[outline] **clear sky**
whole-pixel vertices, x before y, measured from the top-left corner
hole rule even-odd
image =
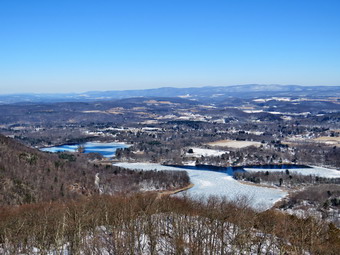
[[[95,90],[137,89],[170,86],[176,87],[233,85],[251,83],[274,84],[327,85],[340,85],[340,0],[334,0],[179,0],[118,0],[0,0],[0,93],[39,92],[77,92]]]

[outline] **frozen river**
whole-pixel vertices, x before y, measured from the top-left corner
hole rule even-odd
[[[115,165],[131,169],[146,170],[162,170],[187,171],[191,181],[194,185],[194,187],[182,193],[194,198],[202,198],[210,196],[225,196],[229,199],[234,200],[241,198],[246,198],[249,200],[249,204],[255,209],[262,211],[270,208],[278,201],[287,195],[287,193],[277,188],[269,188],[243,184],[234,179],[231,175],[226,173],[213,171],[195,170],[169,166],[164,166],[159,164],[145,163],[117,163]]]

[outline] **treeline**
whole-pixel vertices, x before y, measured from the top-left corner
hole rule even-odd
[[[317,218],[331,222],[339,228],[340,226],[340,178],[328,178],[311,175],[308,176],[304,175],[291,173],[287,168],[285,171],[279,172],[235,172],[233,177],[238,180],[249,181],[258,184],[274,185],[290,189],[293,192],[279,203],[278,202],[277,207],[285,211],[290,209],[293,213],[300,214],[303,212]]]
[[[320,185],[308,186],[301,190],[294,192],[289,196],[287,197],[277,205],[280,210],[287,211],[294,214],[294,213],[298,215],[304,212],[309,215],[317,218],[322,219],[328,222],[332,222],[336,227],[340,228],[340,185],[332,184],[318,184]]]
[[[181,188],[189,184],[189,178],[186,172],[154,172],[156,171],[145,172],[129,170],[114,166],[105,166],[89,163],[87,156],[79,154],[59,153],[45,153],[25,146],[9,138],[0,135],[0,205],[6,205],[23,204],[47,201],[63,200],[73,198],[80,196],[90,196],[99,193],[134,192],[138,191],[157,190]],[[96,181],[96,174],[100,178]]]
[[[331,178],[321,177],[314,175],[305,175],[293,173],[287,169],[285,171],[275,172],[266,171],[264,172],[260,171],[256,172],[251,171],[237,172],[234,173],[234,178],[238,180],[242,180],[260,184],[261,183],[268,184],[272,184],[278,186],[282,186],[292,188],[301,186],[302,184],[306,184],[310,185],[311,184],[315,185],[322,184],[340,184],[340,178]]]
[[[187,198],[171,197],[158,198],[154,195],[144,195],[138,194],[131,196],[102,196],[65,202],[43,203],[13,207],[3,207],[0,211],[0,253],[5,255],[10,254],[118,254],[270,254],[338,254],[340,247],[340,230],[330,224],[311,218],[300,219],[294,216],[286,215],[276,211],[269,211],[258,213],[250,209],[244,200],[231,202],[224,199],[210,198],[204,202],[194,201]]]
[[[338,146],[322,146],[318,144],[305,144],[307,145],[302,145],[296,146],[296,151],[295,153],[299,163],[304,164],[323,166],[329,166],[337,168],[340,168],[340,147]]]
[[[155,191],[166,190],[172,190],[182,188],[188,186],[190,183],[190,179],[186,171],[155,171],[157,170],[149,171],[131,170],[113,166],[107,166],[104,172],[98,175],[99,181],[99,187],[100,193],[111,194],[125,192]]]

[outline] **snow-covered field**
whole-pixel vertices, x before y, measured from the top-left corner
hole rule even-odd
[[[218,146],[234,148],[243,148],[251,146],[255,146],[258,147],[262,144],[260,142],[248,141],[244,141],[226,140],[219,140],[221,141],[217,141],[209,143],[206,145],[214,146]]]
[[[203,198],[209,196],[225,196],[231,200],[235,200],[244,197],[248,199],[251,206],[255,209],[262,211],[271,208],[274,204],[276,202],[286,196],[288,194],[280,189],[272,188],[268,188],[243,184],[234,179],[228,174],[210,171],[195,170],[159,165],[161,164],[143,163],[118,163],[114,165],[126,168],[142,170],[164,170],[187,171],[191,181],[194,185],[194,187],[180,194],[188,195],[194,198]]]
[[[331,178],[340,178],[340,171],[332,169],[314,166],[311,168],[290,168],[288,172],[297,174],[306,175],[315,175],[320,177]],[[272,172],[282,172],[286,170],[284,169],[274,169],[256,168],[244,168],[245,171],[254,172],[267,172],[265,171]]]
[[[210,149],[200,148],[196,147],[192,147],[193,153],[186,153],[186,156],[195,157],[202,157],[200,156],[209,157],[214,157],[220,156],[225,153],[227,152],[225,151]]]
[[[323,143],[331,145],[335,145],[340,144],[340,137],[333,137],[324,136],[316,138],[313,140],[320,143]]]

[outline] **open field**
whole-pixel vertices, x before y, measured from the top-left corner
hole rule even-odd
[[[314,140],[314,141],[328,144],[340,144],[340,137],[332,137],[326,136],[323,136],[319,137],[315,139]]]
[[[237,148],[243,148],[251,146],[259,147],[262,144],[259,142],[249,141],[245,141],[227,140],[218,140],[220,141],[210,142],[212,143],[207,143],[207,145],[214,146],[224,147]]]
[[[195,157],[199,157],[199,158],[203,156],[206,157],[215,157],[223,155],[223,154],[227,152],[224,151],[211,149],[200,148],[196,147],[192,147],[193,153],[186,153],[186,156]]]

